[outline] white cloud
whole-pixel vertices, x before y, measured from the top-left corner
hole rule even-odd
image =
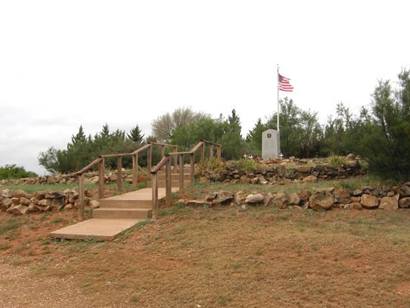
[[[36,160],[39,152],[52,145],[63,146],[81,123],[90,134],[98,131],[105,122],[116,128],[128,129],[138,123],[148,135],[151,121],[159,115],[181,106],[188,106],[214,115],[227,114],[235,107],[240,114],[245,134],[259,117],[263,118],[275,111],[274,71],[276,63],[280,63],[282,71],[295,84],[295,92],[292,96],[301,107],[319,112],[322,122],[334,112],[336,104],[342,101],[354,110],[370,102],[370,95],[379,78],[392,79],[405,66],[409,67],[410,42],[407,38],[407,14],[410,5],[405,1],[237,1],[163,1],[2,1],[0,5],[0,164],[14,162],[39,171]]]

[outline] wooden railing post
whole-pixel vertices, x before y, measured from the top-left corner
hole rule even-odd
[[[104,197],[104,191],[105,173],[105,162],[104,158],[101,158],[101,160],[98,164],[98,172],[99,176],[98,189],[98,195],[99,199],[105,198]]]
[[[150,172],[152,168],[152,161],[153,147],[152,145],[148,148],[147,155],[147,164],[148,172]]]
[[[134,186],[137,186],[138,182],[138,154],[132,156],[132,182]]]
[[[173,162],[174,170],[176,170],[178,166],[178,157],[179,156],[175,155],[173,157]],[[174,149],[174,152],[177,152],[178,150],[177,145]]]
[[[165,178],[166,192],[166,205],[167,207],[171,206],[172,196],[172,186],[171,167],[171,157],[168,157],[168,160],[165,167],[165,174],[166,180]]]
[[[192,186],[194,183],[195,166],[195,153],[191,153],[193,154],[190,154],[190,180]]]
[[[221,160],[221,150],[222,150],[220,145],[218,146],[217,147],[217,159],[220,160]]]
[[[178,156],[180,157],[179,175],[179,191],[182,192],[184,188],[184,158],[182,154]]]
[[[122,179],[122,157],[118,157],[117,160],[117,188],[119,192],[122,192],[123,188]]]
[[[81,174],[79,177],[79,209],[80,219],[83,220],[84,220],[84,216],[85,198],[85,193],[84,178],[84,174]]]
[[[203,163],[205,159],[205,142],[203,142],[201,150],[201,163]]]
[[[213,158],[214,156],[214,145],[210,145],[209,150],[209,158]]]
[[[153,218],[155,221],[158,217],[158,174],[157,172],[151,175],[152,187],[152,212]]]

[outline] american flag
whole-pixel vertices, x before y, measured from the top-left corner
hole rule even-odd
[[[290,79],[279,74],[278,75],[278,86],[280,91],[289,92],[293,92],[293,86],[289,83]]]

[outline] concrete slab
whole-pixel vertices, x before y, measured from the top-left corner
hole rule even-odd
[[[126,230],[130,228],[139,222],[143,221],[143,219],[105,219],[91,218],[93,219],[86,220],[70,226],[65,227],[50,233],[50,236],[54,238],[75,239],[85,239],[106,240],[110,240],[114,239],[117,235]]]
[[[105,200],[119,200],[123,201],[124,200],[128,200],[143,201],[152,200],[152,188],[144,188],[139,190],[138,190],[111,197],[102,199]],[[165,188],[158,188],[158,198],[160,199],[165,198],[166,195]],[[179,188],[175,187],[172,187],[172,192],[177,192]]]

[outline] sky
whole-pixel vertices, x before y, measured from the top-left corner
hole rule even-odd
[[[296,0],[276,1],[208,0],[99,1],[40,1],[0,0],[0,166],[13,163],[42,174],[46,172],[38,165],[38,154],[51,146],[63,148],[81,124],[87,133],[94,134],[107,122],[113,130],[118,128],[128,130],[138,124],[146,135],[151,134],[151,122],[160,115],[180,107],[189,107],[215,116],[228,115],[234,107],[241,118],[243,136],[248,132],[259,118],[265,119],[276,111],[276,65],[280,64],[280,73],[291,79],[295,92],[289,95],[300,108],[317,112],[322,124],[335,112],[337,103],[342,102],[354,112],[371,103],[371,95],[379,79],[395,80],[402,68],[410,68],[410,46],[408,20],[410,2],[405,0],[341,1]]]

